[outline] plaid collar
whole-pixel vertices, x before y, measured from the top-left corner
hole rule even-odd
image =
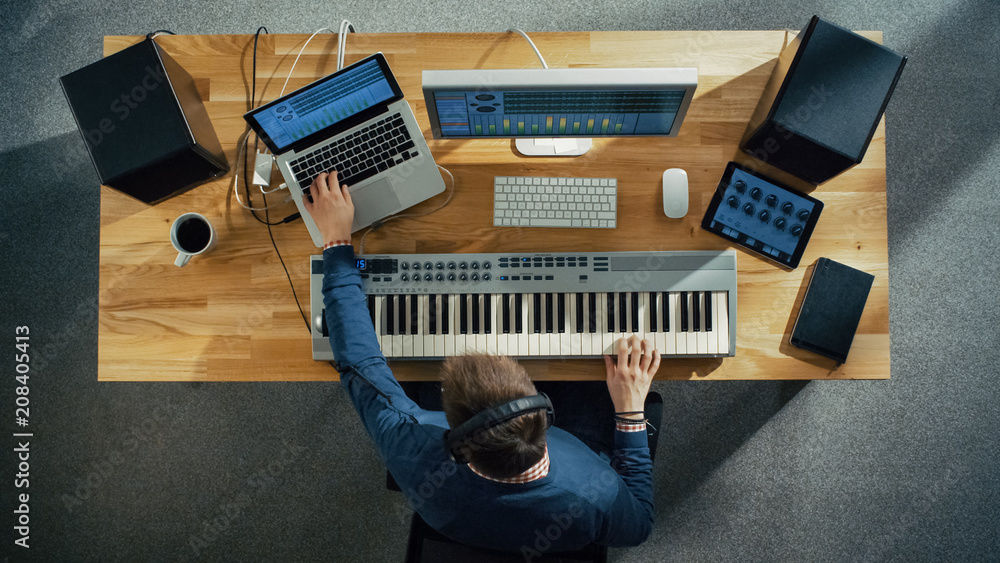
[[[541,460],[517,476],[509,478],[496,478],[488,476],[480,472],[470,462],[468,466],[472,471],[481,477],[496,482],[508,484],[521,484],[528,483],[543,478],[548,474],[550,462],[549,457],[547,446]]]

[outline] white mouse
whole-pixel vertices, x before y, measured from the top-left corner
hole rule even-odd
[[[686,172],[682,169],[676,168],[672,168],[664,171],[662,181],[663,210],[665,215],[669,218],[678,219],[683,217],[687,214],[689,201],[688,192],[688,181]]]

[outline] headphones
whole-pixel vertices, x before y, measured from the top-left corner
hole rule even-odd
[[[495,427],[506,421],[531,412],[544,409],[547,417],[547,427],[552,426],[554,419],[554,413],[553,406],[549,398],[543,392],[536,395],[519,398],[478,413],[454,429],[446,431],[444,435],[444,444],[446,449],[457,463],[468,464],[468,444],[474,441],[478,432]]]

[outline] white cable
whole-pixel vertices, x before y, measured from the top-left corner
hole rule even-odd
[[[512,28],[507,31],[517,33],[521,35],[529,44],[539,59],[544,69],[545,68],[549,68],[546,62],[537,48],[534,43],[526,33],[519,29]]]
[[[380,227],[391,220],[408,217],[418,217],[425,216],[438,211],[445,207],[451,200],[455,191],[455,179],[451,172],[439,165],[436,166],[449,175],[451,181],[451,188],[445,201],[435,209],[422,213],[400,214],[394,215],[374,224],[368,228],[362,237],[359,246],[359,254],[364,254],[365,239],[372,231]]]
[[[345,19],[341,22],[338,34],[338,55],[337,70],[343,69],[346,50],[346,43],[347,35],[352,32],[357,33],[357,32],[352,23]]]
[[[240,206],[248,210],[255,211],[265,211],[283,203],[284,201],[266,207],[256,208],[244,204],[240,198],[239,191],[239,171],[240,155],[247,149],[248,139],[251,132],[249,128],[243,135],[240,142],[233,168],[234,172],[234,178],[233,187],[236,199]]]
[[[302,47],[295,59],[284,84],[279,94],[279,98],[283,95],[285,90],[299,59],[307,46],[316,35],[324,31],[332,33],[334,32],[328,28],[320,28],[312,34]]]

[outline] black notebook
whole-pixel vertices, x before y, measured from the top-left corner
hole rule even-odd
[[[790,338],[790,343],[795,346],[833,359],[840,363],[845,363],[875,276],[822,257],[817,261]]]

